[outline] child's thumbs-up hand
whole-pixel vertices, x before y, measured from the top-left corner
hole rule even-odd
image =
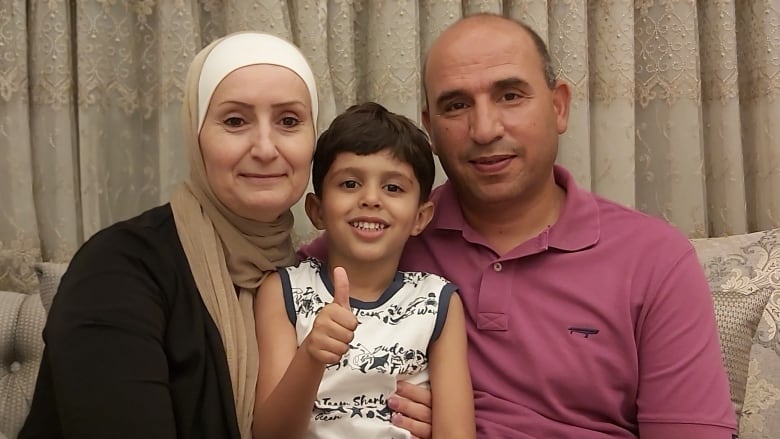
[[[333,280],[334,291],[333,295],[334,299],[333,303],[337,304],[348,310],[351,310],[349,299],[350,297],[350,293],[349,280],[345,270],[343,267],[335,267],[333,271],[332,282]]]
[[[305,349],[314,360],[326,365],[338,362],[348,349],[358,323],[357,319],[351,311],[349,300],[349,281],[345,270],[341,267],[336,267],[333,271],[334,300],[319,312],[314,322],[312,330],[305,339],[301,347]]]

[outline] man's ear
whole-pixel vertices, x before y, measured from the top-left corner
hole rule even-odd
[[[312,223],[316,229],[321,230],[325,230],[325,222],[324,217],[321,206],[321,202],[320,198],[313,193],[308,193],[306,196],[305,203],[304,207],[307,215]]]
[[[414,225],[411,231],[411,236],[416,236],[420,234],[427,226],[433,218],[435,209],[433,202],[429,201],[424,202],[426,203],[421,204],[418,208],[417,214]]]
[[[563,134],[566,130],[568,125],[569,111],[570,106],[571,94],[568,84],[566,82],[558,80],[555,85],[552,91],[552,96],[554,109],[556,116],[556,125],[559,134]]]
[[[421,119],[426,132],[431,142],[430,141],[432,151],[436,154],[436,148],[434,143],[431,138],[430,123],[430,113],[428,108],[424,108],[421,113]]]

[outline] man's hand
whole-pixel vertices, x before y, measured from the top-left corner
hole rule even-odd
[[[397,385],[396,393],[389,398],[388,405],[394,412],[391,418],[393,424],[408,431],[417,438],[427,439],[432,437],[432,428],[431,393],[429,389],[404,382],[398,382]]]
[[[315,320],[311,331],[303,342],[302,346],[311,357],[322,364],[328,365],[338,362],[348,350],[358,324],[357,318],[351,311],[349,300],[349,280],[343,267],[336,267],[333,271],[334,300],[320,311]]]

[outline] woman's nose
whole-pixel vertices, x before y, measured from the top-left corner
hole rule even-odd
[[[275,144],[273,133],[270,127],[263,126],[263,124],[257,124],[257,125],[251,134],[251,145],[250,154],[254,158],[261,161],[270,161],[277,157],[279,154],[276,143]]]

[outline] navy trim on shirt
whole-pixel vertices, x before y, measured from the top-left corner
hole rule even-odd
[[[286,313],[290,322],[295,327],[297,320],[297,314],[295,308],[292,291],[292,288],[289,273],[286,268],[281,268],[277,270],[280,278]]]
[[[429,346],[437,340],[444,326],[446,319],[449,305],[452,294],[457,294],[457,285],[448,282],[442,289],[440,293],[436,319],[431,337],[429,342]]]

